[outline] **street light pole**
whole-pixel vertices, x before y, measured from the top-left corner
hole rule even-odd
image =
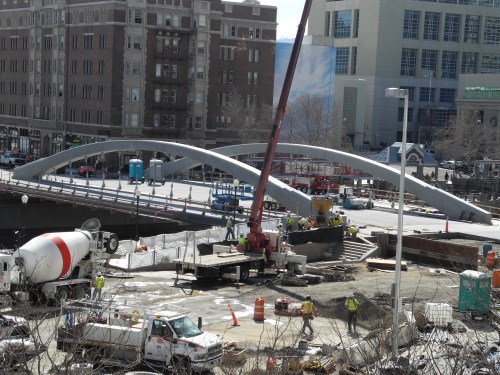
[[[236,218],[236,212],[237,206],[236,202],[237,196],[237,190],[239,186],[239,182],[240,183],[238,179],[234,179],[233,181],[234,191],[235,195],[234,193],[233,211],[233,225],[234,225]]]
[[[23,205],[23,209],[22,228],[21,233],[20,244],[18,245],[22,246],[24,243],[25,238],[26,234],[26,217],[27,219],[26,211],[27,205],[29,198],[26,194],[23,194],[21,198],[21,201]]]
[[[409,94],[407,89],[389,88],[384,91],[386,96],[400,99],[404,97],[404,110],[403,127],[401,147],[401,165],[399,189],[398,225],[397,232],[396,260],[395,277],[395,281],[393,288],[394,305],[393,312],[392,349],[392,356],[393,360],[396,360],[398,349],[399,309],[400,294],[401,272],[402,244],[403,219],[404,213],[404,192],[406,160],[406,143],[407,133],[408,111]]]
[[[139,215],[139,200],[141,195],[141,191],[136,187],[135,191],[134,189],[134,194],[136,198],[136,216],[135,235],[135,240],[138,241],[139,239],[138,229]]]

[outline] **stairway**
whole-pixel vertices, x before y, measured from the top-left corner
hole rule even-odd
[[[377,248],[377,245],[366,242],[359,242],[355,240],[345,239],[344,241],[334,246],[333,251],[329,257],[325,257],[324,261],[343,261],[345,256],[345,261],[355,261],[360,259],[364,255],[368,252],[373,250]]]

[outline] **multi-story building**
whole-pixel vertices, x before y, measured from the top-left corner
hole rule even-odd
[[[16,149],[35,158],[52,154],[74,146],[108,139],[141,138],[181,142],[207,148],[250,140],[247,134],[240,134],[230,113],[236,105],[235,95],[242,99],[238,113],[238,121],[249,127],[257,128],[260,123],[265,130],[271,127],[271,112],[256,109],[272,107],[277,7],[262,6],[256,1],[234,2],[187,0],[106,0],[102,1],[66,0],[4,0],[0,5],[0,149]],[[264,132],[251,134],[262,137]]]
[[[403,100],[399,101],[385,97],[385,89],[391,87],[408,88],[410,102],[409,106],[408,141],[427,144],[432,142],[436,127],[444,126],[450,115],[455,114],[460,74],[500,74],[500,0],[315,0],[312,6],[308,29],[308,41],[313,44],[332,45],[336,47],[335,70],[335,100],[342,102],[344,125],[356,148],[377,148],[401,140],[403,115]]]

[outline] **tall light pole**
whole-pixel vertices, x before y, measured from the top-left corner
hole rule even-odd
[[[21,198],[21,200],[23,207],[22,229],[21,233],[20,244],[21,247],[24,243],[25,238],[26,234],[26,220],[27,216],[26,211],[27,205],[29,198],[26,194],[23,194]]]
[[[407,89],[391,88],[387,88],[385,91],[385,96],[401,99],[404,99],[404,111],[403,126],[401,148],[401,165],[399,189],[398,225],[397,232],[396,261],[395,278],[395,282],[393,285],[393,295],[394,299],[392,341],[392,356],[393,360],[396,360],[398,349],[398,343],[399,313],[400,289],[401,275],[402,241],[404,206],[404,191],[406,160],[406,143],[407,133],[408,111],[409,94]]]
[[[233,225],[234,225],[236,217],[236,212],[237,206],[238,206],[236,202],[237,196],[237,191],[240,183],[238,179],[234,179],[233,181],[234,191],[233,212]]]
[[[134,195],[136,198],[136,216],[135,235],[135,240],[138,241],[139,239],[138,229],[139,215],[139,200],[141,195],[141,191],[136,187],[136,188],[134,191]]]

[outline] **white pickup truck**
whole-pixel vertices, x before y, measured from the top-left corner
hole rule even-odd
[[[173,311],[155,311],[151,308],[134,305],[98,305],[94,302],[72,302],[66,306],[67,315],[65,325],[57,329],[57,349],[71,353],[92,352],[101,357],[106,365],[121,367],[132,367],[145,366],[164,372],[169,369],[200,372],[209,371],[221,363],[223,355],[223,341],[216,335],[205,332],[198,328],[186,314],[187,310],[169,306]]]
[[[17,166],[25,164],[25,159],[19,154],[12,153],[11,151],[5,151],[4,153],[0,154],[0,164],[8,167],[13,168]]]

